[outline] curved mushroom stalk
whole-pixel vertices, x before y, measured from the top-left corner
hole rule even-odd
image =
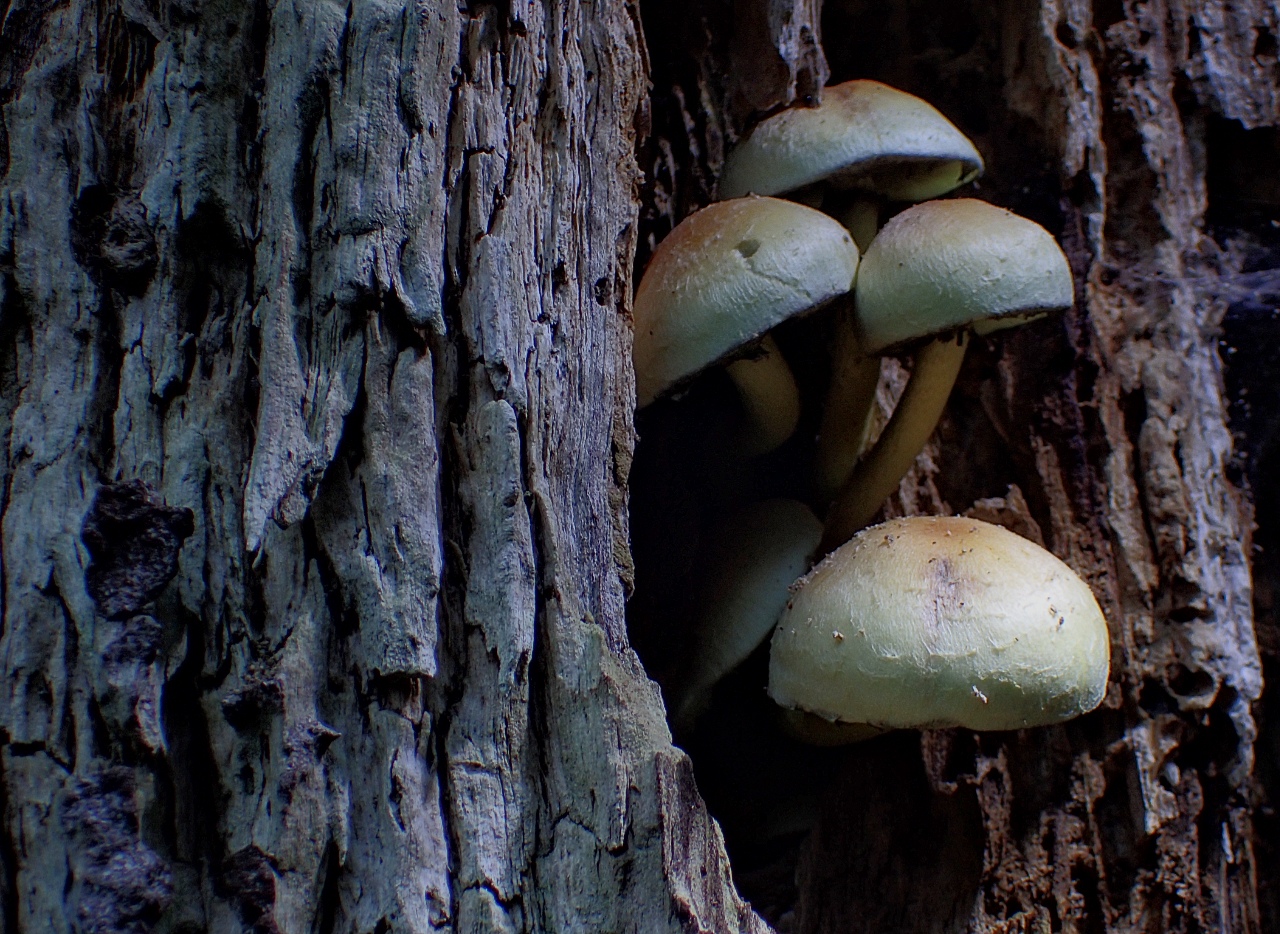
[[[880,357],[863,352],[857,337],[856,322],[851,308],[836,318],[833,337],[832,372],[822,416],[815,457],[817,490],[820,501],[825,504],[837,494],[865,447],[870,430],[872,409],[880,371]],[[878,200],[858,194],[840,215],[840,219],[863,255],[879,230],[880,207]]]
[[[736,386],[749,421],[749,426],[743,444],[746,455],[755,455],[769,452],[783,444],[794,432],[800,416],[799,392],[792,373],[772,337],[767,334],[753,351],[725,365],[725,370]]]
[[[882,436],[845,483],[830,513],[822,547],[824,552],[839,545],[872,518],[885,497],[892,492],[932,432],[963,360],[965,337],[970,329],[987,331],[1015,325],[1046,312],[1070,307],[1074,298],[1071,271],[1061,248],[1043,227],[1003,209],[972,199],[955,199],[915,205],[893,218],[876,237],[860,265],[855,295],[859,339],[868,352],[877,352],[939,334],[960,334],[961,338],[935,341],[920,351],[912,378]]]
[[[840,491],[867,443],[871,425],[871,415],[881,368],[880,356],[864,353],[857,340],[852,315],[845,314],[836,319],[831,379],[820,425],[815,454],[815,468],[819,502],[828,504]]]
[[[721,195],[788,193],[811,200],[814,192],[826,188],[840,191],[838,216],[862,253],[867,250],[877,233],[882,199],[917,201],[938,197],[976,178],[983,171],[983,160],[971,141],[933,106],[915,96],[874,81],[857,79],[828,87],[819,107],[792,107],[767,118],[729,155],[720,184]],[[862,449],[879,363],[857,351],[853,331],[838,323],[833,380],[824,411],[817,456],[819,496],[828,500],[841,486]]]
[[[962,333],[954,337],[932,341],[917,353],[913,372],[893,414],[871,450],[855,465],[829,512],[819,552],[826,554],[847,540],[870,521],[910,468],[932,433],[944,409],[967,349],[967,334]]]
[[[713,687],[765,641],[790,597],[790,586],[807,571],[823,527],[807,506],[793,500],[780,499],[761,502],[722,524],[712,535],[712,547],[701,576],[703,582],[694,615],[687,660],[681,680],[673,686],[669,703],[673,728],[678,735],[688,735],[709,703]]]

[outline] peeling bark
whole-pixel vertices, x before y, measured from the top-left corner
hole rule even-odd
[[[625,492],[633,442],[629,314],[646,83],[637,12],[631,5],[342,3],[64,3],[8,3],[0,17],[0,398],[3,587],[0,883],[5,930],[310,931],[621,931],[766,929],[732,888],[719,832],[702,807],[685,756],[670,745],[658,693],[628,646],[622,605],[631,579]],[[820,60],[813,9],[805,22],[773,19],[783,84]],[[106,508],[118,491],[137,491],[130,516]]]

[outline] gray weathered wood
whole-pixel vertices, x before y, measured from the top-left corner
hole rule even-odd
[[[629,313],[645,82],[636,8],[623,3],[476,5],[404,1],[17,3],[0,12],[0,297],[3,476],[2,915],[10,931],[553,931],[766,930],[733,889],[719,833],[702,808],[685,756],[671,746],[658,693],[628,646],[622,607],[631,576],[625,493],[633,440]],[[104,489],[135,480],[195,526],[160,597],[110,621],[113,592],[85,592],[91,556],[81,530]],[[816,10],[786,28],[782,60],[816,57]],[[147,518],[113,530],[106,552],[153,538],[159,526]]]

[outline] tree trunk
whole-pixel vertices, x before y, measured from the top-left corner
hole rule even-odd
[[[1260,356],[1259,338],[1273,340],[1280,279],[1280,197],[1274,180],[1280,149],[1279,11],[1273,3],[1128,3],[827,0],[823,23],[832,81],[872,77],[926,97],[975,139],[988,164],[975,194],[1041,221],[1061,239],[1076,272],[1078,301],[1073,313],[973,348],[941,429],[887,513],[970,512],[1040,537],[1093,585],[1110,621],[1113,643],[1112,685],[1102,710],[1065,726],[1001,735],[954,730],[892,735],[842,751],[812,751],[777,736],[761,739],[763,658],[729,684],[690,745],[701,789],[723,825],[741,891],[783,932],[925,931],[1258,932],[1280,927],[1275,802],[1280,745],[1274,719],[1256,720],[1263,683],[1259,638],[1276,659],[1269,547],[1279,525],[1273,497],[1263,501],[1260,628],[1255,631],[1250,570],[1253,513],[1241,483],[1272,484],[1277,355]],[[642,413],[633,507],[638,578],[631,628],[643,658],[662,680],[678,668],[664,622],[684,612],[678,595],[660,593],[657,579],[687,581],[699,531],[737,502],[767,495],[797,495],[794,467],[811,455],[803,438],[769,464],[712,472],[692,451],[713,428],[678,425],[714,409],[715,387],[685,399],[683,413]],[[697,28],[654,52],[654,137],[644,163],[656,185],[641,247],[656,242],[679,217],[711,198],[724,153],[754,119],[715,84],[716,60]],[[807,374],[826,347],[820,323],[795,326],[784,342],[813,401],[821,398],[822,375]],[[1234,453],[1218,340],[1245,362],[1227,372],[1234,390],[1255,393],[1242,449]],[[882,392],[901,387],[902,369],[890,362]]]
[[[3,328],[3,773],[3,914],[6,931],[550,931],[765,930],[732,889],[719,835],[698,799],[687,758],[670,744],[658,693],[627,645],[623,604],[631,577],[625,497],[632,446],[629,314],[637,205],[636,145],[646,117],[644,53],[634,9],[623,4],[275,3],[17,1],[0,6],[3,122],[0,126],[0,324]]]
[[[1277,10],[1266,2],[1179,4],[829,0],[824,60],[816,2],[521,4],[15,0],[0,4],[0,385],[3,630],[0,636],[0,913],[5,931],[768,931],[739,895],[693,774],[726,827],[739,884],[780,931],[1260,931],[1279,923],[1274,817],[1259,809],[1277,766],[1253,767],[1262,672],[1251,605],[1249,503],[1237,492],[1217,339],[1249,276],[1280,265],[1274,218]],[[810,831],[755,838],[743,822],[762,813],[719,794],[715,749],[671,747],[658,692],[630,648],[623,602],[637,579],[630,625],[651,672],[671,670],[659,567],[684,562],[710,505],[678,519],[694,531],[663,559],[639,528],[632,571],[627,497],[633,447],[629,317],[633,261],[713,191],[725,149],[763,111],[817,95],[832,78],[876,77],[930,98],[976,139],[989,163],[979,194],[1041,220],[1062,237],[1079,277],[1076,312],[974,353],[938,437],[891,510],[979,510],[1034,531],[1092,582],[1113,626],[1113,685],[1104,710],[1068,726],[1011,735],[934,732],[893,736],[847,751],[799,752],[774,784],[817,815]],[[656,467],[636,487],[637,511],[652,504]],[[661,462],[664,426],[642,433]],[[649,26],[652,103],[639,13]]]

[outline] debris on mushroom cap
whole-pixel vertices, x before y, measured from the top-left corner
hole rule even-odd
[[[893,218],[877,235],[860,266],[856,300],[859,335],[867,352],[875,352],[913,339],[971,325],[979,334],[1020,323],[1047,312],[1069,308],[1073,302],[1073,280],[1066,257],[1052,235],[1038,224],[1002,208],[972,199],[951,199],[914,205]]]
[[[851,290],[858,265],[858,251],[847,231],[836,221],[816,210],[778,199],[751,197],[713,204],[686,219],[659,245],[640,283],[634,302],[635,345],[634,350],[638,407],[642,407],[687,378],[749,344],[781,321],[814,309]]]
[[[973,144],[933,106],[913,95],[871,80],[856,80],[826,88],[821,105],[815,108],[794,107],[767,119],[730,154],[720,184],[721,197],[735,197],[751,192],[768,195],[784,193],[827,178],[838,187],[863,189],[892,199],[916,201],[937,197],[975,178],[983,169],[982,159]]]
[[[1001,527],[962,517],[918,517],[895,520],[866,529],[835,551],[798,584],[777,625],[771,645],[769,695],[783,707],[802,709],[829,720],[889,727],[963,726],[975,729],[1011,729],[1060,722],[1095,708],[1105,693],[1109,662],[1107,624],[1089,587],[1067,565],[1047,551]],[[845,634],[840,641],[831,636],[833,629]]]

